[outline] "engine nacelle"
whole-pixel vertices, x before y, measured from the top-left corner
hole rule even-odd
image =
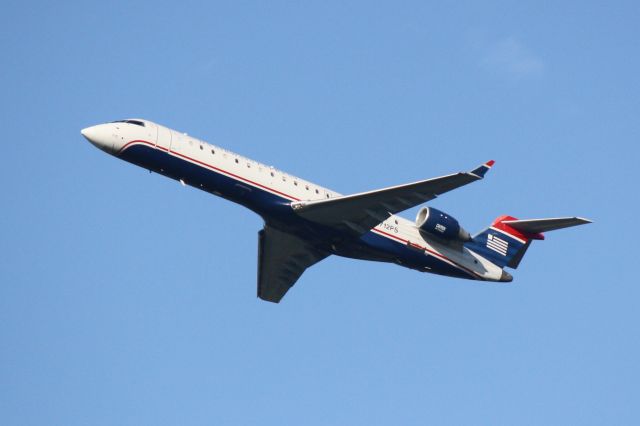
[[[456,219],[437,209],[430,207],[423,207],[418,213],[416,220],[416,225],[421,231],[447,240],[456,241],[470,241],[471,237],[469,233],[461,227]]]

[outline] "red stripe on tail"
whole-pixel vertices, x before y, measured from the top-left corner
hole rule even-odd
[[[518,219],[507,215],[504,215],[499,217],[493,222],[491,226],[504,232],[515,237],[519,238],[523,240],[544,240],[545,236],[541,233],[524,233],[520,231],[515,229],[501,221],[508,220],[516,220]]]

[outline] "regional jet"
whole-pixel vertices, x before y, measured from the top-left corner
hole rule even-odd
[[[543,232],[589,223],[586,218],[570,217],[520,220],[510,216],[500,216],[485,229],[472,237],[455,218],[431,206],[421,208],[414,222],[396,215],[402,211],[426,203],[447,192],[484,178],[495,162],[489,161],[469,171],[355,194],[344,195],[185,134],[144,119],[126,119],[85,128],[80,133],[96,147],[118,158],[180,182],[247,207],[263,218],[265,226],[258,233],[257,295],[261,299],[277,304],[309,267],[331,255],[373,261],[388,262],[423,272],[487,282],[512,282],[512,275],[504,268],[517,268],[532,241],[544,239]]]

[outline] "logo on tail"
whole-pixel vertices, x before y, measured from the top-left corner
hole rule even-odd
[[[487,240],[486,247],[502,255],[502,256],[506,256],[508,251],[509,245],[508,241],[502,239],[492,234],[487,234]]]

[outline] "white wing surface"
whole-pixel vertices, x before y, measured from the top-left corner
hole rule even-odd
[[[347,230],[358,235],[363,235],[378,224],[386,220],[389,216],[431,200],[442,194],[483,178],[485,174],[495,162],[490,161],[469,172],[462,172],[445,176],[387,188],[351,195],[343,196],[331,199],[294,202],[291,206],[298,215],[310,221],[335,228]]]

